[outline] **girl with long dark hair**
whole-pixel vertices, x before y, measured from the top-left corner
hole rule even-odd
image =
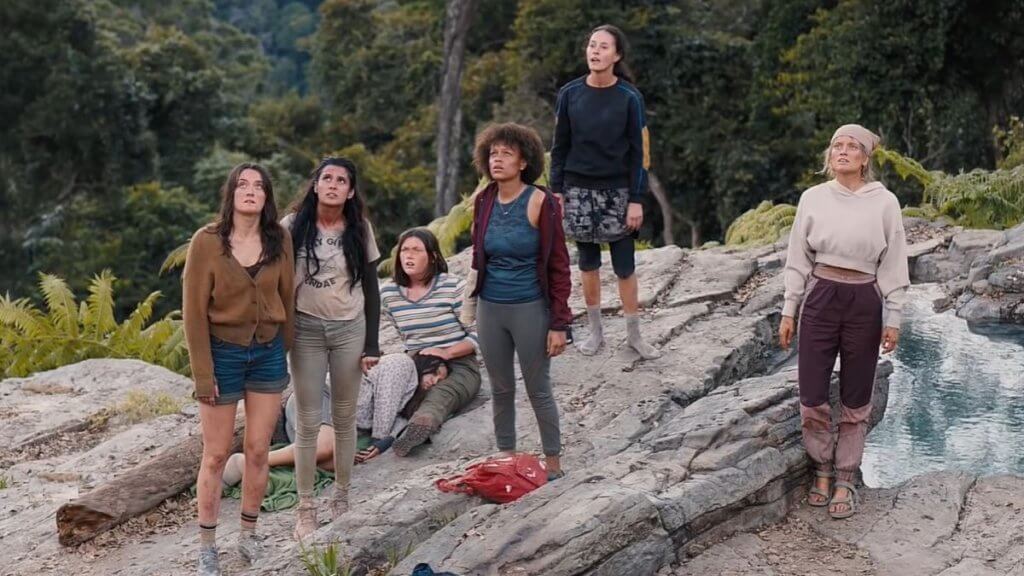
[[[223,187],[220,214],[216,222],[197,231],[191,240],[183,276],[183,316],[185,333],[200,412],[203,446],[197,489],[200,542],[198,573],[203,576],[220,574],[215,537],[221,494],[221,479],[234,436],[234,426],[237,401],[244,398],[246,421],[244,445],[245,456],[239,552],[251,563],[260,555],[254,532],[267,481],[269,444],[280,410],[280,396],[289,381],[285,355],[292,342],[294,271],[291,239],[278,223],[272,185],[268,172],[259,165],[244,162],[230,172]]]
[[[628,45],[624,33],[615,26],[603,25],[592,30],[584,51],[589,72],[564,86],[559,93],[556,106],[556,124],[551,156],[550,183],[554,192],[563,199],[565,235],[576,241],[590,333],[576,348],[585,355],[595,355],[604,344],[601,316],[600,244],[608,242],[627,327],[627,343],[644,359],[658,358],[661,352],[640,338],[638,309],[638,283],[635,275],[634,238],[643,223],[643,199],[647,189],[648,141],[643,97],[632,83],[632,76],[625,62]]]
[[[313,172],[305,194],[298,200],[281,224],[290,231],[295,253],[295,276],[296,340],[290,358],[297,404],[298,422],[295,449],[299,501],[295,532],[296,539],[313,532],[318,526],[313,498],[316,458],[316,441],[321,422],[322,387],[329,369],[335,442],[334,458],[335,482],[330,505],[335,518],[347,511],[349,479],[354,460],[356,441],[355,414],[361,375],[376,363],[379,356],[378,335],[380,308],[376,264],[380,257],[371,225],[365,216],[356,167],[348,158],[325,158]]]

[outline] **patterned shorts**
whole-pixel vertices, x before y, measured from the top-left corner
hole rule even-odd
[[[579,242],[606,243],[622,239],[630,234],[625,227],[626,215],[629,199],[629,188],[607,189],[591,189],[574,186],[566,186],[564,196],[564,229],[568,238]]]

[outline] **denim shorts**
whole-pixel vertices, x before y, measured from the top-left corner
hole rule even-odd
[[[290,381],[282,335],[280,333],[268,343],[259,343],[255,339],[247,346],[239,345],[211,336],[211,348],[215,378],[218,389],[217,405],[232,404],[243,398],[246,392],[267,393],[281,393],[287,386]]]

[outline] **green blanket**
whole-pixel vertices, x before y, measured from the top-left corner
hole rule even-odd
[[[270,467],[265,495],[261,505],[261,510],[267,512],[274,512],[286,510],[298,504],[297,487],[294,468],[285,466]],[[314,490],[316,494],[325,487],[330,485],[334,480],[334,475],[321,469],[317,468],[316,477],[314,481]],[[241,484],[224,488],[222,496],[241,500],[242,493]]]
[[[265,496],[261,505],[261,510],[267,512],[274,512],[286,510],[298,504],[297,488],[294,468],[286,466],[270,467]],[[316,494],[325,487],[330,485],[334,480],[334,475],[317,467],[314,483],[314,490]],[[242,492],[241,484],[223,488],[222,496],[237,499],[241,499]],[[190,488],[190,495],[196,497],[196,484]],[[271,449],[279,448],[275,446]]]

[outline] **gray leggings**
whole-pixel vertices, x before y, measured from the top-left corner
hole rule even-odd
[[[315,456],[317,439],[322,419],[322,391],[329,367],[332,404],[332,418],[335,437],[334,465],[337,485],[347,487],[354,460],[356,441],[355,413],[362,375],[360,365],[365,338],[365,318],[361,315],[354,320],[338,321],[324,320],[301,312],[296,314],[295,339],[289,356],[298,413],[297,436],[295,444],[295,463],[297,490],[299,497],[312,497],[316,470]]]
[[[559,416],[550,381],[550,360],[547,356],[548,311],[544,299],[522,304],[499,304],[480,299],[478,304],[477,321],[479,341],[484,362],[490,378],[492,393],[493,416],[497,447],[500,451],[512,451],[516,449],[514,355],[518,354],[520,366],[528,396],[538,422],[544,454],[548,456],[558,456],[561,451]]]

